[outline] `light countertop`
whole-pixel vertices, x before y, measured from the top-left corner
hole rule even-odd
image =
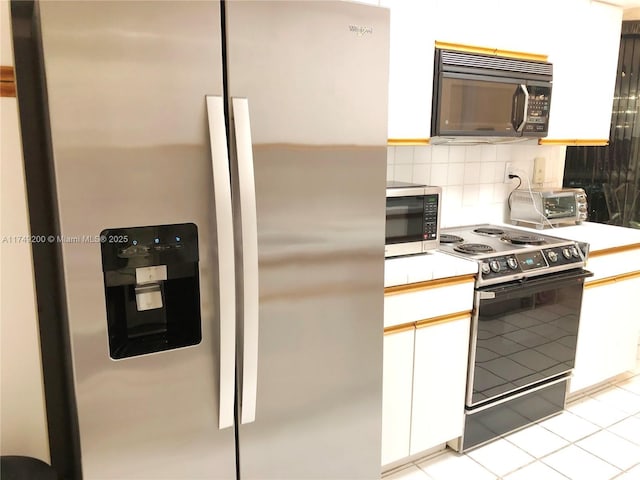
[[[478,266],[476,262],[455,257],[438,252],[402,257],[385,259],[385,287],[400,285],[463,275],[474,274],[478,272]]]

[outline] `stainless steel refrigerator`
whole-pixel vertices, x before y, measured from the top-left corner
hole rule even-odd
[[[55,241],[60,244],[83,478],[88,479],[372,479],[380,476],[383,290],[389,14],[386,9],[355,3],[323,1],[41,1],[36,8],[46,89],[50,149],[55,178],[55,203],[60,232]]]

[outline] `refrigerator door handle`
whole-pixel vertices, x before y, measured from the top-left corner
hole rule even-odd
[[[219,382],[219,429],[234,426],[236,331],[235,257],[230,175],[223,97],[219,96],[206,96],[206,102],[210,141],[215,207],[215,221],[218,252],[219,318],[220,357]]]
[[[258,315],[259,297],[257,227],[255,183],[248,99],[244,98],[232,98],[236,146],[239,199],[242,244],[242,277],[243,291],[242,299],[243,342],[242,365],[241,425],[255,421],[257,396],[258,341],[259,321]]]

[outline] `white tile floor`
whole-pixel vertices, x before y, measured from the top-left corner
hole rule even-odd
[[[538,423],[465,454],[460,454],[449,450],[385,476],[384,480],[564,480],[610,480],[640,480],[640,357],[633,377],[610,383],[607,388],[572,402],[562,414]]]

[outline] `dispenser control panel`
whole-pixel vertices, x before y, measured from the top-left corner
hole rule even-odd
[[[112,359],[119,359],[174,349],[197,344],[201,341],[201,331],[197,226],[193,223],[104,229],[100,235],[109,339],[109,353]]]

